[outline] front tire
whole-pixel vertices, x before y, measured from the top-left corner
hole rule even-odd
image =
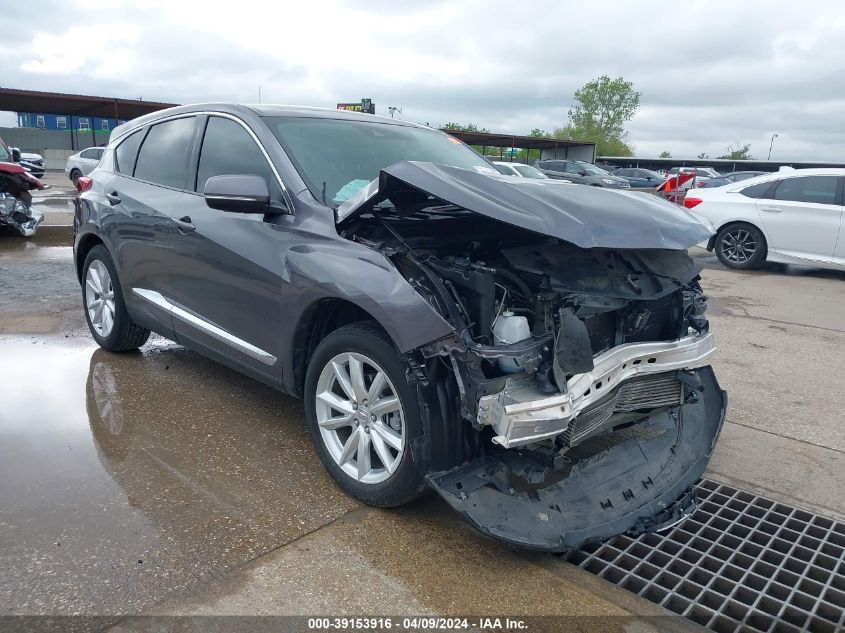
[[[150,334],[149,330],[134,323],[129,315],[124,302],[122,290],[115,266],[107,249],[100,244],[90,250],[84,262],[82,276],[82,292],[84,312],[91,334],[100,347],[112,352],[126,351],[138,348],[146,342]]]
[[[367,504],[380,507],[392,507],[407,503],[420,495],[425,486],[424,473],[420,472],[411,449],[412,443],[423,432],[417,395],[406,381],[404,363],[387,335],[376,324],[364,322],[345,326],[333,332],[320,342],[309,362],[305,384],[305,404],[308,429],[320,460],[328,472],[347,494]]]
[[[760,266],[765,262],[767,249],[765,238],[759,229],[749,224],[735,223],[723,227],[717,234],[714,245],[714,249],[717,257],[722,264],[730,268],[739,269],[752,269]]]

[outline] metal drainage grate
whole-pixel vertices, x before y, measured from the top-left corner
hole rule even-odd
[[[721,632],[841,631],[845,625],[845,524],[798,509],[703,478],[698,485],[699,509],[686,521],[662,534],[646,534],[636,538],[623,536],[570,554],[569,561],[597,575],[714,631]]]

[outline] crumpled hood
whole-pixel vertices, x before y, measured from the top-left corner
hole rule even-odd
[[[449,203],[502,222],[561,239],[583,248],[673,249],[682,250],[708,239],[715,231],[711,223],[705,218],[646,193],[606,189],[584,185],[573,185],[547,180],[488,175],[475,171],[426,162],[402,161],[382,170],[379,177],[338,207],[336,218],[340,222],[390,197],[391,193],[411,187]]]

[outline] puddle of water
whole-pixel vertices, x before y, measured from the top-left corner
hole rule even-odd
[[[0,612],[7,613],[132,613],[147,607],[173,591],[240,564],[330,521],[357,505],[335,488],[314,454],[304,425],[300,403],[166,341],[148,345],[144,353],[114,355],[92,347],[36,339],[35,344],[14,339],[0,344],[0,444],[0,549],[3,553],[3,580],[0,584]]]

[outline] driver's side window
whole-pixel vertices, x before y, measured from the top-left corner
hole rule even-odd
[[[568,173],[580,175],[583,170],[575,163],[566,163],[566,167],[565,171]]]

